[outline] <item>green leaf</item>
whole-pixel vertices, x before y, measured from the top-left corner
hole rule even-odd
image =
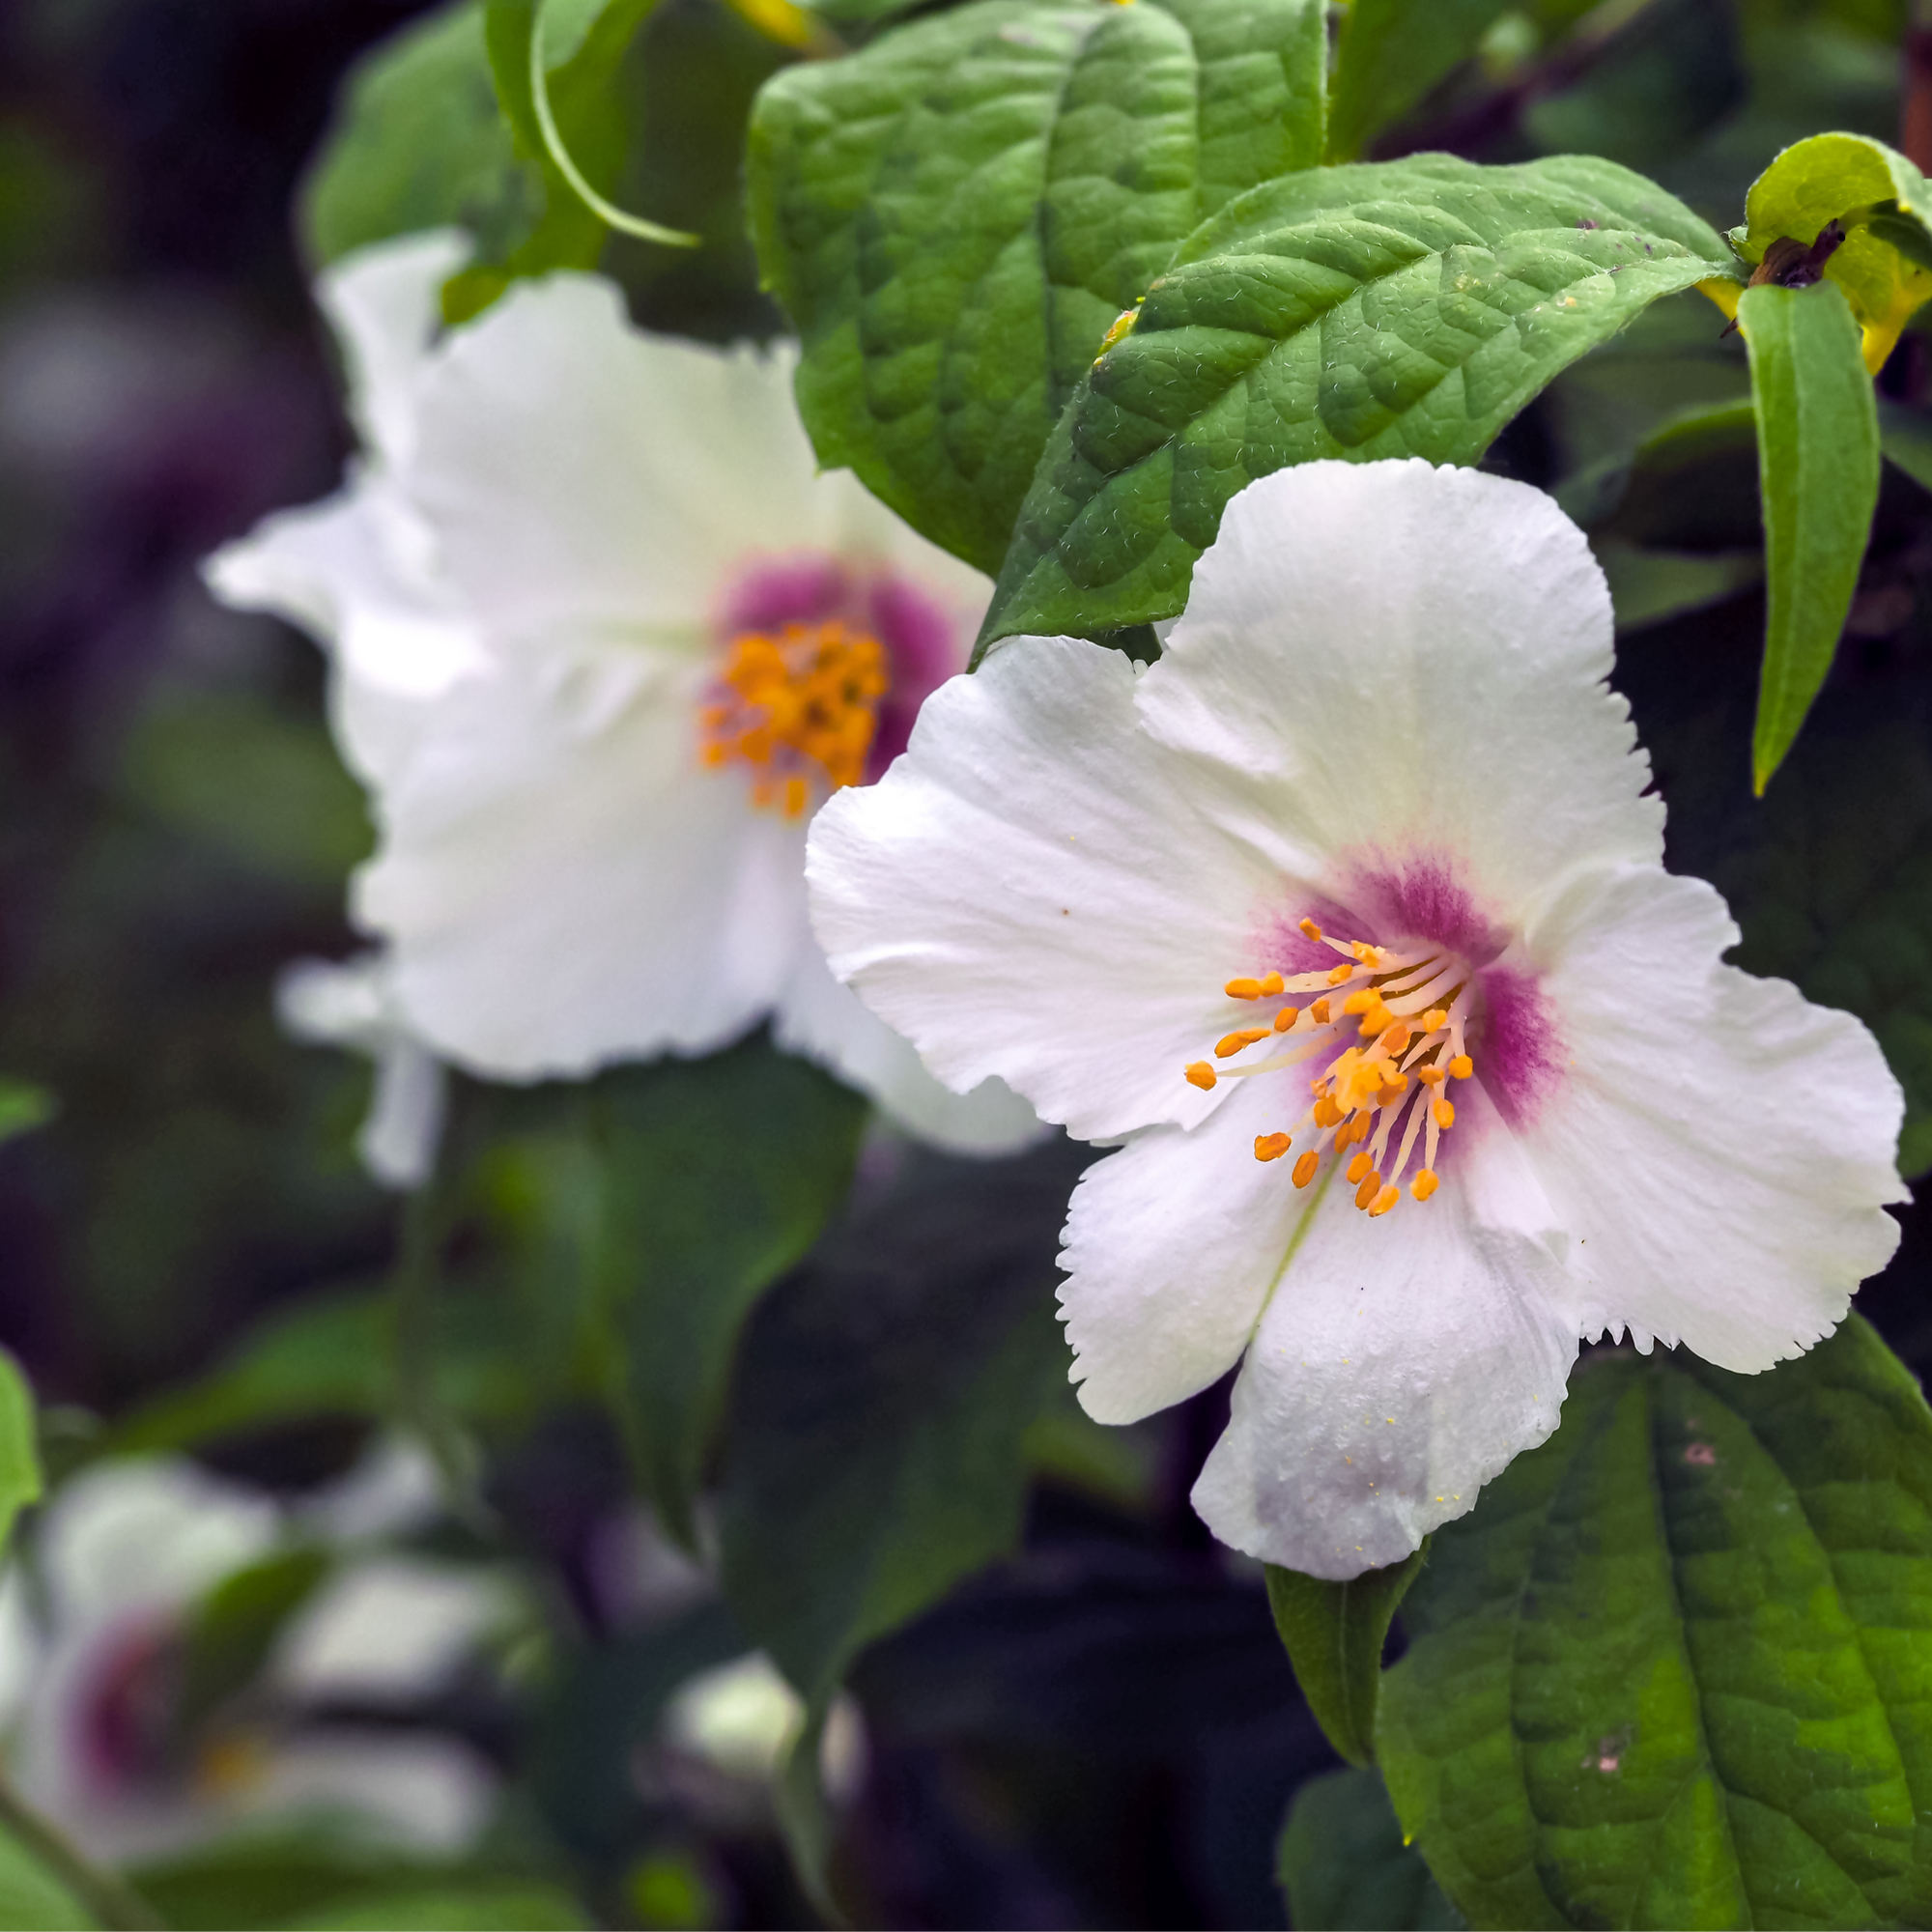
[[[1758,438],[1769,598],[1766,646],[1752,757],[1754,789],[1760,795],[1791,746],[1831,666],[1859,578],[1878,496],[1881,463],[1877,415],[1852,310],[1836,284],[1825,281],[1804,290],[1765,285],[1746,290],[1737,313],[1749,352]]]
[[[20,1510],[40,1500],[44,1491],[38,1445],[36,1406],[30,1383],[13,1357],[0,1350],[0,1549],[4,1549]]]
[[[1327,153],[1331,160],[1353,160],[1380,128],[1405,117],[1442,80],[1473,53],[1492,23],[1510,6],[1510,0],[1351,0],[1341,28],[1331,93]]]
[[[553,1885],[498,1884],[482,1886],[447,1884],[420,1889],[373,1894],[279,1921],[288,1932],[585,1932],[596,1923],[573,1896]]]
[[[1419,1852],[1406,1843],[1379,1773],[1353,1768],[1324,1774],[1302,1784],[1294,1795],[1277,1846],[1277,1871],[1296,1932],[1428,1932],[1465,1924],[1435,1883]]]
[[[689,1545],[696,1541],[692,1503],[723,1407],[730,1367],[746,1317],[762,1293],[802,1258],[845,1194],[867,1109],[864,1100],[815,1066],[755,1039],[702,1062],[666,1060],[600,1082],[596,1128],[603,1168],[602,1292],[623,1349],[626,1424],[647,1487],[666,1527]]]
[[[0,1076],[0,1144],[39,1127],[52,1119],[57,1111],[57,1105],[51,1094],[37,1084]]]
[[[531,86],[531,48],[539,0],[487,0],[484,14],[485,43],[497,99],[520,156],[540,173],[544,206],[540,221],[497,261],[480,263],[453,276],[442,294],[446,321],[465,321],[489,306],[511,281],[560,268],[594,269],[608,236],[606,221],[581,195],[550,154]],[[657,0],[582,0],[554,11],[567,16],[557,37],[545,36],[546,76],[554,130],[580,176],[598,194],[609,192],[624,163],[630,134],[616,82],[620,62]]]
[[[542,209],[543,185],[536,166],[520,159],[508,126],[498,109],[485,44],[481,0],[458,0],[386,38],[350,71],[327,133],[298,191],[298,225],[310,264],[318,268],[361,245],[442,225],[460,225],[478,235],[487,253],[502,252],[534,224]]]
[[[1105,337],[1200,221],[1251,185],[1321,157],[1325,10],[1310,0],[978,0],[891,30],[849,59],[795,67],[768,82],[753,114],[748,199],[762,272],[804,338],[797,396],[822,464],[847,467],[926,536],[991,573],[1003,557],[1018,508],[1053,423]]]
[[[1399,1564],[1366,1572],[1350,1580],[1331,1581],[1273,1566],[1265,1568],[1267,1593],[1277,1628],[1309,1708],[1337,1752],[1356,1766],[1372,1765],[1382,1652],[1394,1613],[1427,1557],[1425,1545]]]
[[[1083,1151],[1059,1144],[1015,1160],[969,1165],[929,1163],[891,1200],[830,1238],[810,1264],[765,1300],[748,1325],[732,1392],[719,1507],[723,1578],[732,1610],[811,1705],[822,1705],[858,1649],[935,1602],[954,1582],[1013,1547],[1025,1486],[1025,1437],[1052,1378],[1065,1375],[1065,1345],[1054,1318],[1055,1236]]]
[[[1785,237],[1809,244],[1833,219],[1845,229],[1845,239],[1824,265],[1825,277],[1842,289],[1861,327],[1867,369],[1877,372],[1908,319],[1932,294],[1932,275],[1925,265],[1932,252],[1932,185],[1905,156],[1867,135],[1835,132],[1815,135],[1785,149],[1754,182],[1747,196],[1747,224],[1731,237],[1744,260],[1755,266],[1773,242]]]
[[[1377,1746],[1399,1815],[1453,1900],[1477,1925],[1923,1925],[1932,1915],[1932,1730],[1924,1688],[1932,1678],[1932,1416],[1911,1376],[1857,1315],[1808,1354],[1757,1377],[1731,1376],[1681,1351],[1598,1353],[1577,1371],[1558,1433],[1487,1487],[1472,1514],[1436,1531],[1430,1563],[1403,1608],[1410,1649],[1386,1676]]]
[[[93,1932],[99,1922],[68,1886],[11,1833],[0,1828],[0,1932]]]
[[[1611,163],[1574,156],[1499,169],[1436,156],[1309,172],[1254,190],[1198,232],[1150,292],[1133,331],[1097,360],[1055,431],[1027,497],[982,635],[982,642],[1019,632],[1094,632],[1174,615],[1183,608],[1194,561],[1213,539],[1224,504],[1249,480],[1294,463],[1421,455],[1435,463],[1475,463],[1500,429],[1561,369],[1613,334],[1652,300],[1723,271],[1719,238],[1660,187]]]
[[[193,1737],[225,1702],[253,1683],[286,1626],[327,1574],[329,1557],[319,1548],[295,1548],[273,1555],[232,1574],[196,1605],[185,1633],[185,1645],[174,1692],[173,1719],[179,1736]]]

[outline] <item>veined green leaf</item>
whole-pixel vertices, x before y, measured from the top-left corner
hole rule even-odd
[[[1293,175],[1248,193],[1192,237],[1150,291],[1133,331],[1100,356],[1068,406],[1042,457],[1003,568],[981,642],[1021,632],[1096,632],[1174,615],[1183,609],[1194,561],[1213,539],[1224,504],[1249,480],[1293,463],[1421,455],[1436,463],[1475,463],[1500,429],[1563,367],[1616,332],[1650,301],[1723,271],[1719,238],[1661,187],[1612,163],[1573,156],[1498,169],[1435,156]]]
[[[1372,1765],[1382,1650],[1394,1613],[1426,1558],[1426,1545],[1402,1562],[1339,1583],[1268,1565],[1265,1583],[1276,1625],[1308,1705],[1336,1750],[1353,1765]]]
[[[1478,1925],[1922,1925],[1932,1914],[1932,1740],[1924,1689],[1932,1674],[1932,1416],[1911,1376],[1856,1315],[1808,1354],[1759,1376],[1730,1376],[1683,1351],[1602,1354],[1578,1367],[1558,1432],[1487,1488],[1473,1513],[1436,1532],[1429,1564],[1403,1607],[1410,1647],[1385,1680],[1377,1750],[1400,1817],[1455,1903]]]
[[[1878,497],[1881,459],[1874,393],[1861,357],[1859,327],[1843,292],[1829,280],[1803,290],[1765,285],[1746,290],[1737,316],[1748,347],[1756,414],[1769,592],[1767,638],[1752,756],[1754,788],[1760,794],[1789,749],[1831,666],[1856,586]]]
[[[763,274],[802,331],[799,402],[822,462],[847,466],[928,537],[990,572],[997,569],[1041,448],[1069,394],[1107,335],[1199,222],[1253,185],[1318,161],[1322,148],[1324,8],[1311,0],[970,0],[970,4],[893,29],[849,59],[790,69],[766,85],[753,114],[749,161],[750,209]]]
[[[1489,28],[1510,4],[1510,0],[1351,0],[1342,24],[1331,89],[1327,152],[1332,160],[1350,160],[1360,155],[1379,128],[1400,120],[1475,50]]]

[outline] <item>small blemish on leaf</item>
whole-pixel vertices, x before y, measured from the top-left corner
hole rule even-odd
[[[1717,1461],[1717,1453],[1714,1446],[1705,1442],[1693,1442],[1686,1447],[1682,1458],[1685,1463],[1696,1466],[1714,1466]]]

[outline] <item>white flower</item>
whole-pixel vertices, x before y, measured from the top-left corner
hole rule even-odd
[[[355,921],[384,943],[395,1009],[423,1045],[476,1073],[517,1079],[582,1074],[617,1060],[717,1050],[769,1017],[780,1044],[820,1059],[923,1137],[969,1151],[1007,1148],[1037,1131],[1032,1114],[998,1085],[962,1099],[929,1079],[914,1054],[832,979],[810,931],[802,868],[809,815],[833,787],[875,776],[902,745],[923,696],[960,667],[989,591],[984,578],[923,541],[843,471],[819,475],[789,393],[795,352],[719,351],[632,329],[611,284],[578,273],[519,285],[478,322],[437,338],[438,289],[464,253],[459,239],[442,233],[378,245],[331,269],[318,292],[342,342],[366,454],[340,497],[277,518],[211,561],[209,581],[226,601],[288,615],[330,644],[334,724],[347,760],[371,789],[381,847],[354,884]]]
[[[1194,1504],[1221,1539],[1264,1559],[1333,1578],[1398,1560],[1555,1423],[1579,1338],[1624,1327],[1639,1350],[1680,1342],[1728,1370],[1757,1372],[1821,1339],[1894,1247],[1899,1088],[1860,1022],[1719,962],[1739,935],[1714,889],[1662,869],[1662,813],[1622,699],[1606,688],[1613,639],[1607,590],[1579,532],[1535,490],[1417,462],[1302,466],[1253,483],[1231,503],[1161,661],[1141,673],[1121,654],[1065,639],[1017,639],[929,700],[907,754],[880,785],[838,797],[813,827],[814,918],[834,966],[955,1086],[999,1075],[1081,1139],[1126,1144],[1082,1177],[1068,1215],[1062,1303],[1084,1404],[1098,1420],[1124,1423],[1185,1398],[1244,1358],[1230,1424],[1196,1484]]]
[[[473,1840],[494,1800],[496,1776],[476,1753],[451,1736],[331,1720],[327,1706],[405,1704],[430,1693],[510,1611],[502,1579],[467,1568],[342,1547],[336,1568],[280,1634],[259,1678],[241,1697],[205,1712],[184,1709],[182,1664],[199,1608],[219,1586],[250,1566],[313,1546],[301,1529],[340,1514],[326,1494],[294,1520],[270,1498],[170,1457],[101,1463],[64,1485],[34,1528],[32,1564],[11,1563],[0,1585],[0,1701],[14,1772],[23,1795],[93,1855],[112,1861],[165,1855],[267,1819],[325,1812],[386,1842],[452,1852]],[[382,1466],[382,1497],[358,1475],[341,1487],[351,1515],[393,1519],[404,1486],[391,1457]]]
[[[375,1062],[375,1081],[369,1111],[357,1138],[357,1151],[372,1177],[384,1186],[405,1191],[423,1185],[434,1169],[445,1113],[447,1081],[443,1065],[412,1030],[393,994],[391,967],[380,953],[369,952],[338,964],[310,958],[297,961],[283,971],[276,985],[276,1009],[284,1028],[298,1039],[361,1050]]]

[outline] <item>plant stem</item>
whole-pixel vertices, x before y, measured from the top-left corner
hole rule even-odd
[[[58,1829],[24,1802],[6,1776],[0,1773],[0,1824],[41,1863],[45,1866],[108,1932],[156,1932],[165,1924],[142,1897],[116,1874],[93,1863]]]

